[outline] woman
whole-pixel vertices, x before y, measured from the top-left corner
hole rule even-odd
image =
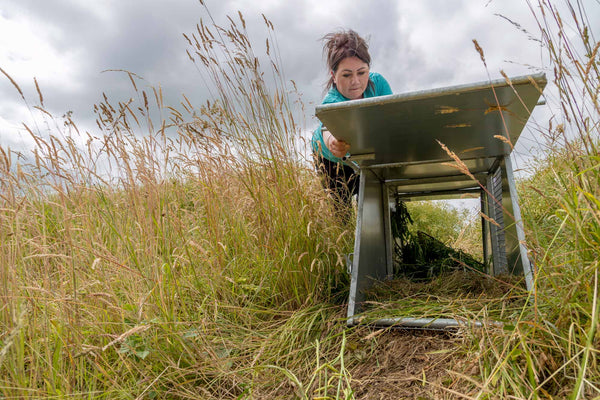
[[[326,87],[327,93],[322,104],[334,103],[392,94],[389,84],[380,74],[370,71],[371,58],[368,51],[368,46],[365,40],[352,30],[329,33],[324,38],[324,52],[326,56],[330,77]],[[346,208],[350,206],[351,196],[358,193],[358,177],[350,166],[343,161],[351,146],[346,142],[337,140],[322,124],[314,131],[312,139],[312,147],[317,164],[318,171],[324,175],[325,185],[332,193],[339,206]]]

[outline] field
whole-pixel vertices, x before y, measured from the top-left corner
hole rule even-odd
[[[349,282],[344,255],[353,251],[354,226],[340,223],[310,163],[301,156],[300,126],[294,119],[300,106],[294,92],[278,73],[276,61],[267,68],[268,82],[246,35],[242,16],[226,27],[203,25],[187,36],[190,58],[214,80],[217,96],[201,106],[185,100],[178,106],[164,104],[160,89],[141,89],[135,74],[127,72],[136,99],[128,103],[96,105],[99,132],[85,135],[69,117],[55,118],[45,110],[42,92],[32,108],[53,132],[27,127],[37,147],[26,157],[0,146],[0,399],[45,398],[166,399],[351,399],[355,398],[488,399],[600,398],[598,271],[600,242],[599,45],[589,33],[585,11],[575,6],[571,15],[561,15],[549,4],[541,1],[536,12],[544,51],[552,62],[551,84],[556,88],[558,111],[549,125],[538,128],[547,145],[547,155],[531,165],[531,174],[518,183],[531,258],[537,267],[534,295],[507,280],[504,287],[495,280],[454,273],[450,285],[439,285],[432,294],[420,296],[421,288],[406,281],[373,294],[377,310],[426,316],[442,313],[461,319],[504,322],[445,333],[346,327],[345,316]],[[451,245],[473,251],[473,225],[446,234]],[[447,218],[450,211],[426,204],[418,213]],[[20,86],[2,71],[21,95]],[[567,24],[577,35],[565,35]]]

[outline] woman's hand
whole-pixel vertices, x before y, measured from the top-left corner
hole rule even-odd
[[[322,131],[324,143],[334,156],[342,158],[349,152],[350,146],[347,142],[338,140],[327,130],[323,127]]]

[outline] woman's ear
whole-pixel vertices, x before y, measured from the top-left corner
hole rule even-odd
[[[330,75],[331,73],[333,83],[336,84],[337,84],[335,74],[333,70],[330,70]]]

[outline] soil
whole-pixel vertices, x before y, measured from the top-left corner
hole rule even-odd
[[[363,359],[358,361],[350,370],[356,399],[462,399],[475,389],[472,384],[460,377],[478,372],[477,365],[464,365],[464,354],[460,346],[460,334],[434,331],[416,331],[387,329],[378,331],[365,330],[362,342],[376,342],[367,356],[363,353]]]
[[[465,334],[462,330],[450,331],[415,330],[361,328],[356,333],[354,348],[349,347],[352,366],[349,370],[352,378],[351,384],[356,399],[462,399],[475,397],[479,391],[475,384],[482,378],[477,376],[480,372],[477,357],[466,355]],[[474,315],[484,302],[491,314],[495,308],[502,310],[522,306],[523,291],[519,277],[487,277],[475,272],[453,271],[444,274],[428,282],[415,282],[402,277],[384,283],[371,291],[372,309],[385,308],[387,301],[405,301],[413,307],[423,302],[423,309],[431,308],[431,298],[439,307],[444,303],[453,304],[446,309],[453,311],[460,302],[462,308],[472,307]],[[399,307],[399,303],[394,303],[393,307]]]

